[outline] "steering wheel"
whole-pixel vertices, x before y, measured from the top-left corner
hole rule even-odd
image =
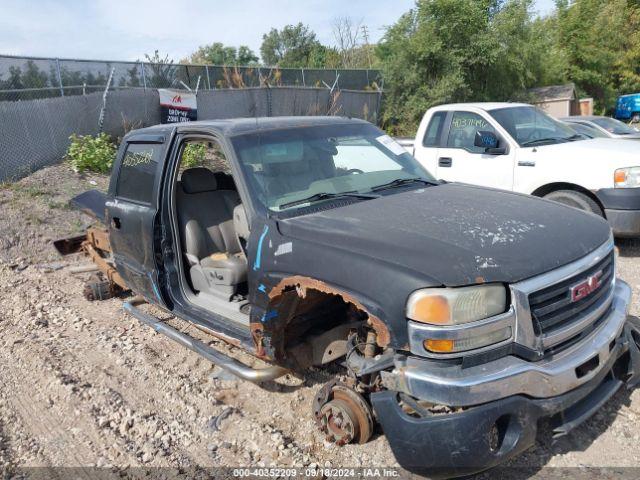
[[[345,173],[349,175],[356,174],[362,174],[365,172],[360,169],[354,168],[346,170],[348,171]]]

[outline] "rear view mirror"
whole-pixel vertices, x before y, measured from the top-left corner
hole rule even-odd
[[[507,149],[498,147],[499,141],[498,137],[493,132],[489,131],[476,131],[474,142],[474,146],[484,148],[486,153],[490,154],[499,155],[504,154]]]

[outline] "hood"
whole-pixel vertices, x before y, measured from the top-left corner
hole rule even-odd
[[[446,286],[456,286],[486,282],[516,282],[551,270],[584,256],[608,240],[611,229],[603,219],[553,202],[514,193],[458,184],[443,184],[389,195],[311,214],[278,221],[281,234],[292,238],[323,245],[325,249],[337,249],[369,257],[381,265],[380,274],[384,274],[383,264],[390,263],[413,272],[417,275]]]
[[[535,150],[539,153],[543,153],[549,156],[557,157],[578,159],[582,162],[592,160],[600,162],[604,160],[608,160],[620,167],[640,165],[640,150],[636,142],[622,142],[617,138],[594,138],[589,139],[550,145],[544,145],[533,147],[525,147],[526,149]]]

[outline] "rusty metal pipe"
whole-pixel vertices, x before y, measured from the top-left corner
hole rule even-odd
[[[72,274],[77,274],[93,272],[99,271],[99,269],[97,265],[93,264],[89,264],[87,265],[83,265],[69,268],[69,272]]]
[[[125,311],[133,316],[143,323],[152,327],[155,331],[164,335],[185,347],[195,352],[204,358],[226,370],[242,379],[258,383],[275,379],[285,375],[289,370],[279,366],[272,366],[261,369],[255,369],[246,365],[235,359],[218,351],[198,340],[177,330],[155,317],[142,311],[135,306],[141,300],[136,299],[124,303],[123,307]]]

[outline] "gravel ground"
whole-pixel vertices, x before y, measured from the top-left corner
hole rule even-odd
[[[82,297],[83,278],[69,274],[69,267],[85,262],[80,255],[61,259],[50,245],[53,239],[82,232],[90,220],[65,206],[70,197],[89,188],[106,188],[106,176],[77,176],[63,164],[43,169],[17,183],[0,185],[0,474],[9,479],[23,467],[39,467],[56,477],[54,467],[84,467],[74,471],[77,478],[90,478],[95,472],[87,467],[172,467],[196,472],[210,467],[267,466],[398,467],[383,435],[376,435],[367,445],[334,446],[326,443],[312,421],[310,411],[313,394],[329,376],[321,371],[313,372],[306,378],[285,378],[262,387],[238,380],[122,313],[121,299],[90,303]],[[552,445],[548,429],[541,429],[537,445],[513,461],[501,477],[556,477],[559,472],[542,467],[617,467],[640,466],[640,392],[621,391],[597,414],[569,436]],[[637,299],[640,292],[640,241],[619,242],[619,275],[632,285]],[[171,318],[170,324],[198,336],[187,324]],[[244,353],[222,345],[235,356],[251,361]],[[637,300],[632,307],[632,314],[640,315]]]

